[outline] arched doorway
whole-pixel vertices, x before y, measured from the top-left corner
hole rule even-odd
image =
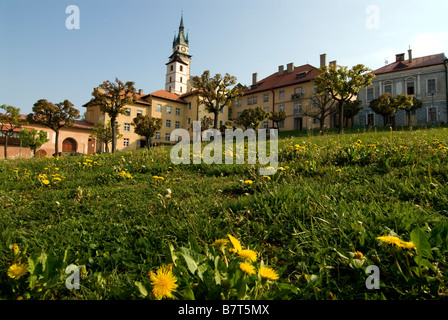
[[[42,158],[46,156],[47,156],[47,152],[46,151],[41,149],[42,150],[38,150],[35,155],[35,157]]]
[[[76,152],[77,150],[77,144],[76,140],[75,140],[71,138],[68,138],[64,140],[62,146],[62,152]]]

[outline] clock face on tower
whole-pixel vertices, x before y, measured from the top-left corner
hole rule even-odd
[[[181,51],[185,53],[186,52],[186,48],[185,47],[181,47]]]

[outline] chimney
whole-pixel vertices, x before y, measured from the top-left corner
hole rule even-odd
[[[257,73],[253,73],[252,76],[252,85],[255,85],[257,82]]]
[[[332,66],[336,67],[337,65],[337,61],[335,60],[333,61],[332,61],[328,64],[331,66]]]
[[[292,73],[294,69],[294,65],[293,63],[289,63],[288,65],[287,63],[287,71],[288,73]]]
[[[138,95],[143,95],[143,89],[139,89],[138,93],[140,94]]]
[[[278,67],[278,71],[279,75],[282,75],[284,72],[284,67],[285,66],[281,65]]]
[[[321,54],[320,57],[320,67],[326,66],[326,54]]]
[[[412,62],[412,49],[410,49],[408,50],[409,62]]]
[[[402,53],[400,54],[396,54],[396,62],[403,61],[404,61],[404,55],[406,54]]]

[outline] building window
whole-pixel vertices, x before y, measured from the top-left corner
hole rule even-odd
[[[300,103],[295,103],[294,106],[294,115],[299,116],[301,115],[302,108],[302,104]]]
[[[162,105],[161,104],[157,104],[156,107],[156,112],[162,112]]]
[[[269,94],[263,94],[263,102],[268,102],[269,100]]]
[[[285,123],[283,119],[282,121],[278,122],[278,127],[280,128],[284,128]]]
[[[239,99],[235,102],[235,106],[237,107],[241,107],[242,105],[242,101],[243,100]]]
[[[372,88],[368,88],[367,91],[367,101],[372,101],[374,98],[374,89]]]
[[[268,121],[264,121],[263,124],[263,128],[266,129],[270,126],[269,125]]]
[[[279,99],[285,99],[285,92],[286,91],[283,90],[279,91]]]
[[[224,113],[224,108],[226,107],[224,107],[220,109],[220,113]]]
[[[170,133],[166,133],[165,138],[166,141],[170,141]]]
[[[435,107],[430,107],[427,109],[428,115],[428,122],[437,122],[437,108]]]
[[[180,78],[180,82],[182,83],[183,82],[183,78],[181,76]]]
[[[407,94],[410,95],[414,95],[415,93],[415,89],[414,82],[407,82]]]
[[[257,96],[252,96],[254,97],[248,97],[247,99],[247,103],[248,105],[257,104]]]
[[[181,114],[181,109],[180,108],[176,108],[175,113],[176,116],[180,116]]]
[[[156,132],[155,138],[156,140],[160,140],[161,135],[160,132]]]
[[[263,108],[265,112],[269,113],[269,107],[265,107]]]
[[[436,91],[436,80],[434,79],[429,79],[427,82],[427,93],[430,94],[435,93]]]
[[[137,110],[136,113],[137,117],[143,115],[143,111],[141,110]]]
[[[389,85],[385,85],[384,88],[384,93],[388,93],[388,94],[392,95],[392,85],[388,84]]]
[[[124,138],[123,143],[124,147],[128,147],[129,145],[129,138]]]
[[[279,105],[279,111],[285,111],[285,105],[281,104],[283,105]]]
[[[173,65],[170,66],[170,71],[173,71]]]
[[[181,73],[183,70],[183,66],[181,64],[180,69]]]
[[[175,128],[180,128],[180,121],[175,121]]]
[[[125,115],[127,116],[131,116],[131,109],[130,108],[126,108],[126,111]]]
[[[129,123],[124,123],[124,131],[126,132],[130,132],[131,130],[131,124]]]
[[[172,114],[172,107],[170,106],[166,106],[166,114]]]
[[[191,119],[189,116],[187,119],[187,124],[190,125],[191,123]]]
[[[171,128],[171,120],[167,119],[169,120],[166,120],[166,128]]]
[[[191,102],[189,102],[188,105],[188,110],[191,110],[192,106],[191,108]]]

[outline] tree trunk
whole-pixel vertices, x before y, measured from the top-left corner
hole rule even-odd
[[[343,115],[343,101],[338,101],[339,117],[339,134],[343,133],[344,116]]]
[[[151,138],[150,137],[146,137],[146,146],[147,150],[150,150],[150,146]]]
[[[4,159],[7,159],[7,152],[8,140],[8,136],[9,135],[5,134],[5,138],[4,151]]]
[[[116,149],[116,145],[117,141],[116,136],[116,126],[115,121],[116,123],[116,117],[111,117],[110,121],[112,134],[112,142],[111,140],[112,146],[112,153],[115,153]]]
[[[55,155],[53,156],[58,156],[59,152],[59,143],[58,145],[59,139],[59,130],[55,130]]]
[[[219,114],[219,110],[218,110],[214,112],[214,129],[218,129],[218,122],[219,124],[218,118]]]

